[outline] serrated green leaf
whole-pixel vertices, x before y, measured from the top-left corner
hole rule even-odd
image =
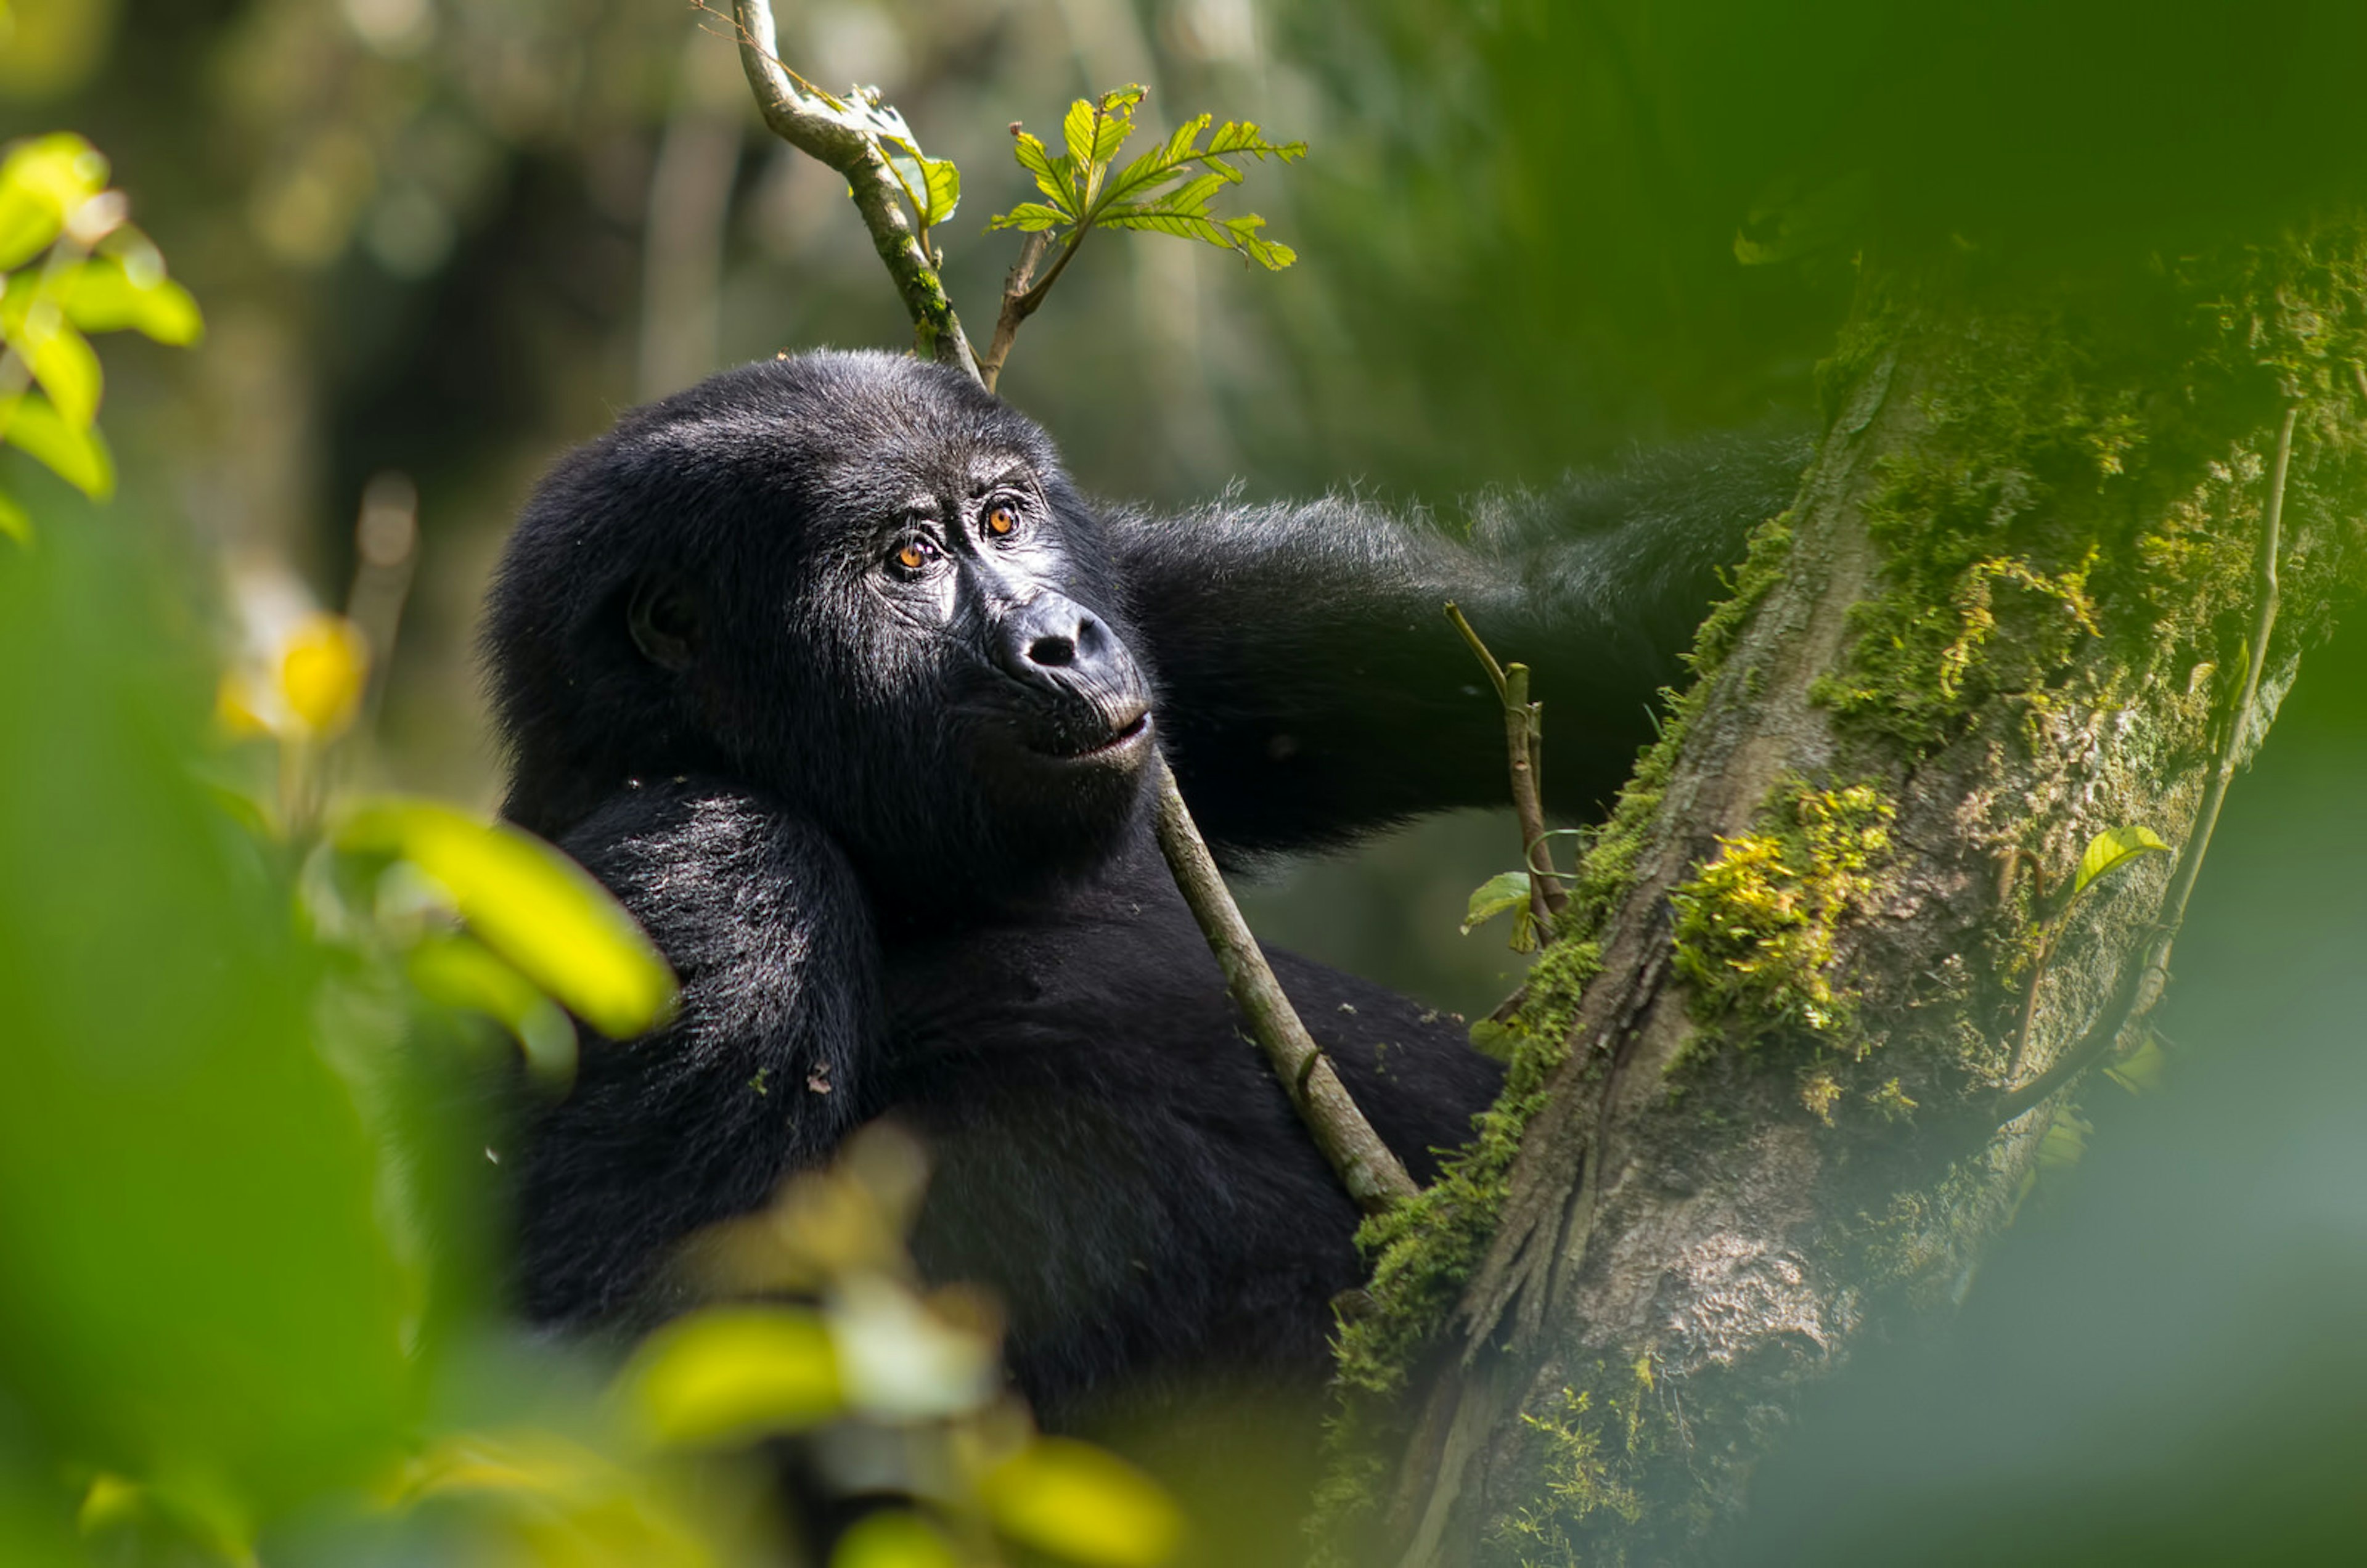
[[[4,328],[8,343],[25,361],[61,417],[76,429],[86,429],[95,419],[103,389],[102,371],[95,351],[53,300],[39,300],[20,314],[10,313]]]
[[[998,1532],[1072,1562],[1110,1568],[1152,1568],[1167,1560],[1180,1540],[1184,1520],[1174,1504],[1156,1483],[1115,1455],[1072,1438],[1041,1438],[985,1474],[980,1491]]]
[[[1073,221],[1081,208],[1081,197],[1077,188],[1072,163],[1065,155],[1055,159],[1040,139],[1021,130],[1014,133],[1014,159],[1035,177],[1039,189],[1064,216],[1064,220]]]
[[[542,989],[605,1034],[620,1040],[640,1034],[670,1017],[677,998],[673,972],[635,921],[601,885],[553,846],[506,824],[486,824],[439,802],[392,797],[365,804],[348,816],[334,836],[338,848],[352,852],[401,856],[445,889],[474,934]]]
[[[2098,834],[2084,850],[2075,875],[2072,895],[2075,898],[2093,884],[2142,855],[2154,852],[2169,853],[2171,849],[2148,826],[2128,825]]]
[[[1493,876],[1471,893],[1461,931],[1467,935],[1479,925],[1501,913],[1529,907],[1531,899],[1531,877],[1526,872],[1507,872]]]
[[[1212,154],[1245,153],[1262,160],[1270,156],[1287,163],[1306,156],[1307,145],[1304,141],[1275,143],[1264,139],[1260,126],[1253,122],[1226,122],[1212,137],[1208,152]]]
[[[25,393],[11,407],[0,406],[0,441],[22,450],[93,500],[104,500],[112,494],[116,479],[112,461],[104,439],[95,427],[71,425],[40,393]]]
[[[1065,153],[1073,166],[1089,175],[1099,117],[1093,100],[1079,98],[1074,100],[1064,117],[1062,130]]]
[[[460,934],[429,938],[413,950],[404,962],[407,976],[422,995],[446,1007],[480,1013],[500,1024],[515,1038],[535,1077],[561,1089],[572,1082],[577,1065],[578,1041],[575,1029],[563,1011],[530,981],[481,943]]]
[[[1014,230],[1031,232],[1044,231],[1067,224],[1070,220],[1067,215],[1053,208],[1039,203],[1023,203],[1006,213],[996,216],[989,224],[989,231]]]
[[[1112,161],[1134,131],[1133,111],[1146,95],[1146,89],[1137,85],[1129,85],[1104,95],[1098,106],[1099,115],[1091,152],[1091,160],[1095,168],[1104,168]]]
[[[68,321],[86,333],[136,330],[155,341],[176,346],[191,345],[202,336],[202,318],[195,300],[180,285],[159,274],[145,281],[139,279],[121,257],[102,256],[79,264],[45,286],[43,291],[59,303]]]

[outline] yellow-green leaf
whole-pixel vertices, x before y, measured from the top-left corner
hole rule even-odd
[[[960,1568],[961,1560],[949,1539],[934,1526],[915,1514],[899,1509],[870,1513],[842,1536],[832,1551],[829,1568]]]
[[[997,216],[990,222],[989,231],[1017,230],[1029,232],[1044,231],[1065,224],[1070,220],[1062,212],[1041,203],[1022,203],[1008,212]]]
[[[104,500],[113,493],[115,476],[111,457],[96,427],[70,425],[42,395],[28,392],[15,403],[12,410],[0,405],[0,440],[19,448],[94,500]]]
[[[1093,100],[1080,98],[1073,101],[1063,120],[1063,136],[1066,154],[1078,171],[1081,184],[1089,177],[1098,115]]]
[[[486,824],[439,802],[397,798],[368,803],[349,815],[335,835],[340,849],[402,857],[444,888],[477,936],[549,994],[606,1035],[621,1039],[643,1032],[671,1016],[677,992],[671,970],[632,918],[595,880],[559,851],[513,826]]]
[[[1040,191],[1051,200],[1056,210],[1073,220],[1082,197],[1073,176],[1073,163],[1066,157],[1054,158],[1040,139],[1023,130],[1014,130],[1014,159],[1034,176]]]
[[[0,535],[5,535],[19,545],[29,545],[33,536],[31,516],[14,498],[4,491],[0,491]]]
[[[1171,1557],[1182,1535],[1181,1514],[1163,1490],[1138,1470],[1100,1449],[1072,1439],[1048,1438],[1036,1442],[986,1473],[980,1492],[996,1529],[1013,1540],[1078,1562],[1115,1568],[1151,1568]]]
[[[804,1429],[836,1416],[843,1404],[838,1367],[828,1331],[817,1314],[799,1307],[710,1307],[675,1319],[649,1337],[619,1377],[618,1388],[629,1414],[648,1438],[672,1446],[730,1443],[765,1434]]]
[[[106,187],[107,162],[84,138],[68,133],[57,133],[14,144],[0,162],[0,271],[15,267],[43,250],[58,236],[68,216]]]
[[[2158,1034],[2148,1027],[2137,1044],[2127,1054],[2106,1066],[2105,1073],[2108,1077],[2133,1094],[2144,1095],[2157,1092],[2162,1089],[2168,1073],[2169,1060]]]
[[[561,1088],[572,1082],[576,1068],[578,1043],[573,1024],[549,998],[485,946],[463,935],[432,937],[413,950],[406,961],[406,974],[423,995],[445,1006],[482,1014],[502,1025],[517,1040],[532,1073],[544,1083]]]
[[[202,319],[197,304],[183,287],[159,273],[142,281],[119,256],[101,256],[80,264],[50,288],[70,321],[86,333],[135,330],[158,342],[181,347],[196,343],[202,335]]]
[[[1479,925],[1501,913],[1528,907],[1531,899],[1531,880],[1529,873],[1509,872],[1493,876],[1471,894],[1461,932],[1467,935]]]
[[[2138,856],[2153,852],[2169,853],[2171,849],[2149,827],[2131,825],[2107,830],[2093,838],[2083,852],[2075,875],[2072,895],[2076,897],[2092,884],[2116,871]]]
[[[58,412],[70,424],[78,429],[87,428],[95,419],[101,394],[102,372],[95,352],[54,301],[43,300],[34,303],[22,316],[6,319],[6,329],[10,344],[21,355]]]

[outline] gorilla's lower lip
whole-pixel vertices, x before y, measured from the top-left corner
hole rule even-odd
[[[1150,726],[1150,713],[1145,710],[1093,745],[1073,751],[1048,753],[1061,761],[1097,761],[1124,751],[1147,735]]]

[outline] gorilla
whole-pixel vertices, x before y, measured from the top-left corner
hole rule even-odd
[[[559,462],[525,507],[491,594],[486,645],[498,721],[512,763],[505,814],[565,848],[617,895],[674,963],[685,987],[678,1017],[645,1039],[586,1039],[572,1093],[534,1111],[516,1161],[521,1298],[532,1318],[563,1327],[640,1322],[670,1310],[665,1258],[695,1229],[753,1208],[867,1120],[890,1113],[931,1148],[934,1174],[912,1246],[928,1278],[983,1281],[1004,1303],[1011,1374],[1051,1425],[1071,1423],[1103,1397],[1206,1377],[1316,1386],[1328,1371],[1332,1299],[1362,1280],[1354,1211],[1233,1012],[1218,970],[1153,845],[1145,778],[1161,750],[1211,845],[1228,863],[1338,843],[1421,813],[1505,799],[1501,713],[1441,610],[1455,599],[1498,651],[1533,663],[1551,712],[1545,777],[1558,810],[1590,810],[1618,783],[1746,527],[1787,504],[1803,448],[1783,441],[1665,453],[1546,494],[1488,498],[1469,538],[1341,496],[1304,504],[1215,503],[1172,517],[1082,496],[1043,430],[956,372],[896,355],[830,352],[746,366],[642,410]],[[1497,1090],[1501,1069],[1467,1046],[1460,1020],[1279,951],[1275,971],[1380,1134],[1424,1181]]]

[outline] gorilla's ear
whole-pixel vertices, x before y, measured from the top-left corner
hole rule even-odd
[[[676,581],[650,573],[635,581],[628,604],[628,620],[633,640],[642,655],[662,668],[679,673],[694,662],[702,636],[697,608],[688,591]]]

